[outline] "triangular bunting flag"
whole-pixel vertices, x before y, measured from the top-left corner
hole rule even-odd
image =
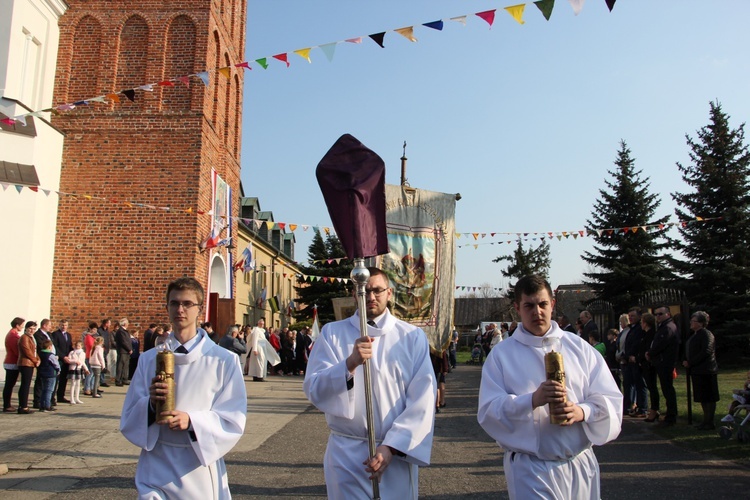
[[[483,11],[483,12],[476,13],[476,17],[477,16],[484,20],[488,23],[490,27],[493,25],[495,16],[496,9],[492,9],[494,10]]]
[[[203,71],[195,74],[202,81],[205,86],[209,86],[209,75],[207,71]]]
[[[21,193],[23,188],[23,186],[21,185],[15,185],[15,187],[18,193]]]
[[[537,7],[542,13],[546,20],[549,21],[554,5],[554,0],[539,0],[534,2]]]
[[[450,18],[451,21],[459,22],[465,26],[466,24],[466,22],[467,16],[463,15],[465,16],[459,16]]]
[[[268,67],[267,59],[265,58],[262,58],[254,60],[264,69],[267,69]]]
[[[423,26],[440,31],[442,31],[444,24],[442,20],[426,23],[424,23]]]
[[[369,37],[382,48],[384,48],[384,40],[385,32],[379,32],[381,33],[370,34]]]
[[[252,68],[250,67],[248,62],[241,62],[237,64],[234,66],[239,68],[239,67],[251,70]]]
[[[290,223],[289,228],[293,233],[297,227],[297,224],[291,224]]]
[[[569,0],[570,3],[574,11],[574,14],[577,15],[580,13],[583,7],[585,0]]]
[[[155,84],[146,84],[139,87],[137,88],[144,91],[153,92],[153,85]]]
[[[525,21],[522,19],[525,7],[525,4],[519,4],[517,5],[505,7],[505,10],[521,25],[525,24]]]
[[[290,65],[290,63],[288,61],[287,55],[286,53],[283,53],[279,54],[272,56],[273,58],[285,63],[288,68]]]
[[[120,98],[119,98],[118,94],[114,93],[110,93],[105,96],[113,101],[113,102],[118,103],[120,102]]]
[[[417,40],[414,36],[413,33],[414,29],[413,26],[409,26],[411,27],[406,27],[398,29],[395,30],[395,31],[412,42],[417,42]]]
[[[305,48],[303,49],[299,49],[294,51],[294,53],[305,59],[311,64],[311,60],[309,55],[311,50],[311,48]]]
[[[135,100],[135,90],[131,89],[127,89],[129,90],[125,90],[121,91],[122,94],[126,96],[126,98],[132,102],[136,101]]]
[[[319,47],[323,52],[329,62],[332,62],[335,52],[335,50],[337,43],[335,42],[331,43],[330,43],[319,46]]]
[[[224,76],[227,80],[231,79],[231,68],[229,67],[222,67],[217,70],[220,74]]]
[[[605,2],[610,12],[612,11],[614,6],[616,2],[616,0],[605,0]]]
[[[349,43],[353,43],[357,44],[362,43],[362,37],[358,37],[354,38],[346,39],[345,41]]]
[[[190,84],[189,77],[185,76],[179,76],[181,77],[177,77],[178,81],[179,81],[189,88]]]
[[[158,82],[157,86],[174,86],[174,84],[172,81],[166,80],[164,81]]]

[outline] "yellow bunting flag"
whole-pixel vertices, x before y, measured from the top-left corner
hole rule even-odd
[[[297,224],[290,224],[289,227],[292,232],[296,231],[295,230],[298,226]]]
[[[409,26],[411,27],[406,27],[394,30],[396,32],[408,39],[412,42],[417,42],[417,40],[414,36],[414,30],[413,26]]]
[[[229,79],[231,78],[231,68],[229,67],[223,67],[218,69],[218,72],[226,78]]]
[[[305,48],[303,49],[295,50],[294,53],[305,59],[310,63],[311,63],[310,55],[311,48]]]
[[[505,7],[505,10],[521,25],[525,24],[525,21],[522,19],[525,7],[525,3],[516,5]]]

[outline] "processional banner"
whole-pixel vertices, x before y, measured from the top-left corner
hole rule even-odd
[[[445,349],[450,339],[453,319],[455,275],[455,195],[430,191],[397,185],[386,185],[386,220],[390,253],[375,257],[376,265],[388,275],[394,291],[391,312],[397,317],[423,329],[427,335],[431,346],[439,351]]]

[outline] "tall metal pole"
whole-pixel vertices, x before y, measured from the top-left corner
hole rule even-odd
[[[370,273],[364,263],[364,258],[354,258],[354,267],[350,275],[356,286],[356,296],[360,322],[360,326],[361,338],[369,337],[367,331],[366,292],[366,286],[370,277]],[[374,432],[374,421],[372,395],[371,369],[369,360],[365,360],[363,365],[366,411],[369,453],[370,458],[374,457],[376,452],[376,442]],[[372,479],[373,497],[374,500],[380,500],[378,479]]]

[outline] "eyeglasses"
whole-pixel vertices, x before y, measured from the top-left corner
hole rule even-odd
[[[177,310],[181,305],[184,310],[190,309],[196,306],[201,306],[202,304],[195,303],[191,301],[177,301],[173,300],[168,302],[167,307],[170,309]]]
[[[365,288],[365,294],[366,296],[372,293],[376,296],[379,296],[389,289],[387,288],[375,288],[369,289]]]

